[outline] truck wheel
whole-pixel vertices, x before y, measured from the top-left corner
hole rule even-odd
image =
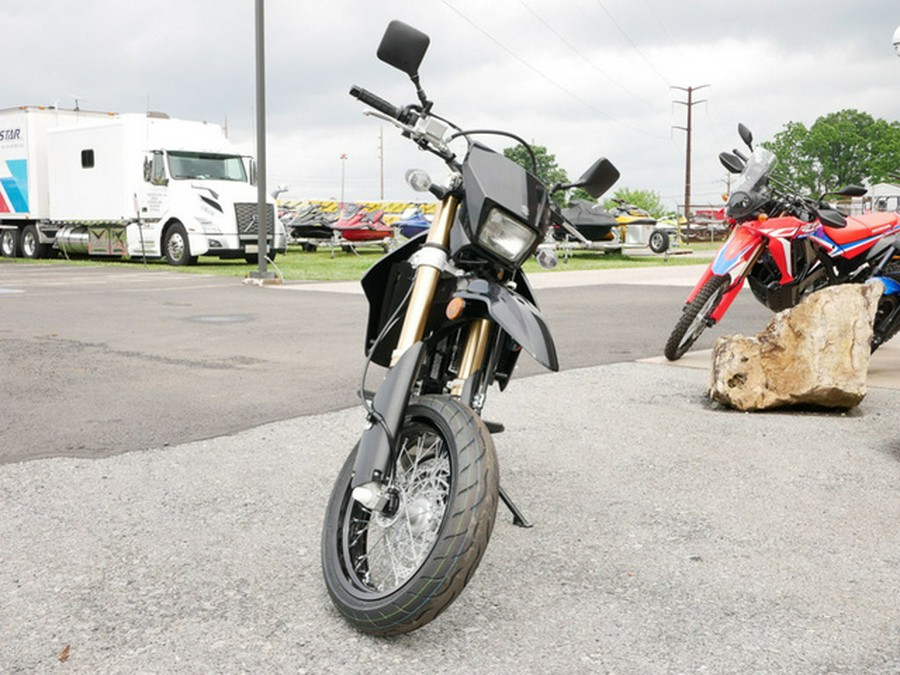
[[[0,253],[2,253],[4,258],[16,258],[22,254],[20,247],[21,243],[18,230],[2,230],[0,233]]]
[[[195,264],[197,261],[197,256],[191,256],[190,251],[190,246],[186,230],[181,223],[174,223],[166,233],[164,243],[164,250],[166,259],[169,264],[175,266],[183,266]]]
[[[50,250],[50,245],[40,243],[39,233],[37,228],[34,224],[29,224],[23,229],[20,246],[22,255],[26,258],[35,259],[48,257]]]
[[[4,229],[0,234],[0,251],[3,257],[14,258],[18,256],[20,252],[19,232],[14,229]]]

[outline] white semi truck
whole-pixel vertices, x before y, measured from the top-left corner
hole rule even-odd
[[[258,261],[258,207],[252,160],[236,151],[219,125],[170,118],[161,113],[121,114],[25,106],[0,111],[0,253],[6,257],[40,258],[54,253],[103,256],[164,257],[172,265],[190,265],[203,255]],[[275,202],[267,199],[267,252],[270,259],[287,248],[284,226],[275,216]]]

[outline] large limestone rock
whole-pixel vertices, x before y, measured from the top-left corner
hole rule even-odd
[[[764,330],[754,337],[728,336],[719,339],[713,349],[709,396],[715,401],[742,410],[757,410],[796,405],[810,405],[835,408],[852,408],[865,397],[874,316],[883,288],[880,284],[852,284],[827,287],[809,296],[796,306],[775,315]]]

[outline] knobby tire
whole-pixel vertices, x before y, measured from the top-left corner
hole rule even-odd
[[[712,276],[705,283],[697,295],[685,308],[666,344],[664,352],[666,358],[671,361],[679,360],[698,339],[707,326],[709,318],[720,302],[729,283],[729,276]]]

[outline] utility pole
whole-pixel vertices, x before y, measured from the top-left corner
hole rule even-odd
[[[710,86],[706,84],[695,87],[686,87],[672,86],[671,88],[685,91],[687,95],[687,101],[675,101],[676,104],[685,105],[687,110],[687,121],[685,127],[673,127],[686,131],[686,136],[685,187],[684,206],[684,214],[688,231],[690,230],[691,185],[691,150],[692,128],[692,107],[699,103],[705,102],[705,100],[693,100],[693,93],[698,90]]]

